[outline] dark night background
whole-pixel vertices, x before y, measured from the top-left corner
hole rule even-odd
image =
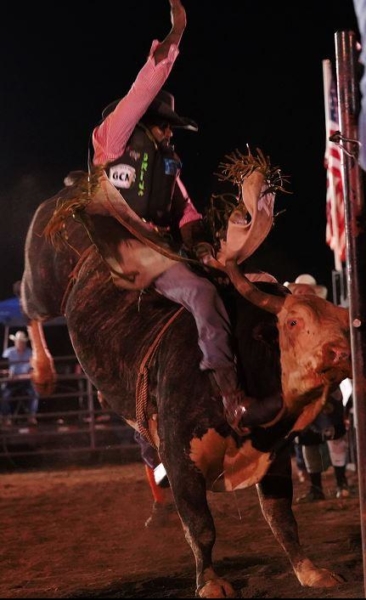
[[[352,0],[313,0],[303,3],[285,1],[231,0],[213,3],[207,0],[185,0],[188,23],[180,48],[180,53],[166,86],[176,97],[176,111],[199,122],[199,133],[176,131],[174,142],[183,162],[182,178],[198,208],[203,208],[218,185],[215,173],[224,156],[237,148],[245,153],[247,142],[253,150],[259,146],[290,178],[292,195],[278,195],[275,210],[285,212],[278,217],[273,230],[255,257],[259,267],[269,271],[281,280],[293,280],[300,273],[309,272],[330,290],[334,256],[325,243],[325,170],[323,164],[325,137],[322,60],[329,57],[334,62],[334,35],[337,30],[358,30]],[[13,283],[22,276],[24,241],[28,225],[37,206],[63,186],[63,178],[70,170],[87,168],[89,136],[105,105],[126,92],[143,64],[153,38],[163,39],[170,29],[169,0],[124,0],[114,4],[95,2],[73,3],[66,2],[49,5],[7,3],[1,26],[1,143],[0,300],[11,296]]]

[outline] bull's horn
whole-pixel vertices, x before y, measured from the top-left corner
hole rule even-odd
[[[241,273],[235,260],[226,260],[226,271],[231,281],[239,293],[254,305],[273,314],[278,314],[282,308],[286,298],[266,293],[257,288],[243,273]]]

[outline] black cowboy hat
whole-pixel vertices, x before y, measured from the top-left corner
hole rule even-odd
[[[154,117],[159,117],[159,120],[168,122],[172,128],[180,128],[198,132],[198,126],[194,121],[188,118],[179,116],[175,111],[174,108],[175,103],[173,95],[165,90],[160,90],[148,108],[144,115],[145,118]],[[120,98],[110,103],[102,112],[103,121],[115,108],[120,100]]]

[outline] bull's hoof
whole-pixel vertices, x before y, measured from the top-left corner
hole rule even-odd
[[[317,568],[309,559],[305,559],[299,564],[295,570],[295,572],[301,585],[305,587],[318,588],[329,588],[338,586],[341,584],[345,583],[345,579],[341,576],[324,568]]]
[[[218,578],[216,579],[211,579],[206,582],[202,585],[196,590],[196,597],[205,598],[234,598],[238,596],[229,582],[222,578]]]

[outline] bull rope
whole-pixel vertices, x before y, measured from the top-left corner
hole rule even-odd
[[[148,369],[151,364],[155,354],[164,334],[170,326],[183,311],[185,307],[181,306],[179,309],[178,308],[164,325],[147,352],[141,363],[139,370],[136,386],[136,413],[138,429],[139,433],[144,436],[149,443],[157,450],[158,449],[150,431],[146,426],[148,422],[146,411],[148,395]]]

